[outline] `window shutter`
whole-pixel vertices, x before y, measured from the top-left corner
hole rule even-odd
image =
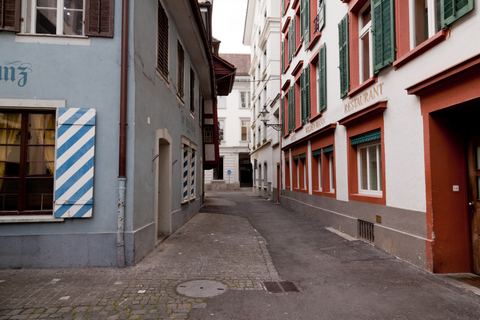
[[[325,4],[324,0],[319,0],[318,15],[318,31],[320,31],[323,29],[325,22]]]
[[[474,9],[474,0],[443,0],[443,5],[441,9],[441,14],[442,24],[441,22],[442,27],[450,25],[461,17]]]
[[[20,32],[21,5],[21,0],[0,0],[0,30],[16,32]]]
[[[300,32],[301,36],[301,40],[303,40],[306,27],[305,24],[306,20],[305,15],[306,17],[306,0],[301,0],[300,7],[300,19],[301,21],[300,25],[301,29]]]
[[[282,136],[284,135],[285,131],[285,101],[285,97],[282,97],[281,100],[281,116],[282,132]]]
[[[281,14],[283,17],[285,10],[285,0],[282,0],[282,10]]]
[[[86,0],[85,5],[85,33],[87,36],[108,37],[113,37],[114,31],[114,6],[115,0]]]
[[[191,161],[190,168],[191,166],[190,181],[190,195],[192,199],[195,198],[196,194],[195,189],[195,178],[196,170],[195,172],[196,158],[196,150],[192,148],[191,151]]]
[[[322,152],[322,149],[317,149],[316,151],[315,149],[312,153],[313,158],[314,157],[321,156]]]
[[[189,170],[188,165],[189,161],[188,152],[188,146],[184,144],[183,147],[182,168],[182,197],[183,201],[189,200],[188,199],[188,172]]]
[[[305,70],[302,70],[301,74],[300,75],[300,99],[301,97],[300,105],[301,123],[303,123],[305,118],[306,101],[305,84]]]
[[[305,5],[304,12],[305,10],[304,17],[305,22],[304,25],[304,40],[305,44],[309,44],[310,40],[310,0],[305,0]],[[304,47],[307,48],[308,46]]]
[[[361,135],[353,138],[351,138],[351,145],[354,146],[356,145],[381,139],[381,130],[378,130],[376,131],[364,134]]]
[[[281,74],[285,73],[284,72],[285,66],[285,52],[284,41],[282,41],[281,46]]]
[[[320,48],[319,57],[319,71],[318,69],[319,75],[319,86],[318,84],[319,90],[318,88],[319,94],[319,107],[320,111],[322,111],[326,109],[326,102],[327,104],[326,95],[327,92],[326,87],[326,44],[325,44]]]
[[[288,104],[289,102],[288,111],[288,115],[289,131],[293,131],[295,127],[295,92],[294,87],[292,87],[289,89],[288,96]]]
[[[92,218],[93,204],[94,153],[95,141],[95,125],[96,113],[95,109],[65,108],[58,109],[57,130],[56,168],[55,177],[55,201],[54,216],[57,218]]]
[[[305,113],[305,117],[304,122],[308,122],[308,121],[310,118],[310,103],[311,105],[310,98],[310,69],[309,65],[308,65],[305,70],[305,75],[304,84],[306,88],[305,89]]]
[[[378,73],[382,68],[392,63],[395,59],[395,37],[394,30],[395,32],[394,19],[394,0],[374,0],[372,3],[372,10],[373,14],[372,19],[373,46],[374,66],[374,74]]]
[[[296,49],[296,26],[295,17],[291,20],[292,22],[292,57],[294,56]]]
[[[339,32],[339,44],[340,66],[339,65],[340,73],[340,80],[341,98],[345,97],[349,91],[349,57],[348,34],[348,27],[349,23],[348,18],[348,13],[341,21],[338,26]]]

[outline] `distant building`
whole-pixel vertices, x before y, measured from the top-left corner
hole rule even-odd
[[[252,167],[250,161],[249,144],[251,133],[251,129],[250,108],[251,104],[250,91],[250,77],[248,73],[250,66],[250,54],[220,54],[220,58],[236,67],[235,82],[234,81],[232,92],[227,96],[218,97],[217,106],[218,115],[220,163],[214,169],[205,171],[205,190],[232,190],[252,186]]]
[[[218,62],[212,49],[211,24],[211,3],[207,1],[186,0],[130,1],[129,7],[122,7],[122,0],[81,1],[70,8],[66,1],[53,1],[40,7],[40,1],[8,0],[0,3],[0,267],[49,267],[133,265],[154,249],[158,241],[172,233],[194,216],[202,205],[203,193],[203,167],[218,164],[218,134],[216,124],[216,94],[229,94],[234,79],[233,68],[214,69]],[[122,10],[129,19],[122,22]]]
[[[261,111],[265,108],[270,114],[270,124],[280,124],[280,118],[280,0],[252,0],[248,2],[245,25],[243,44],[251,47],[251,66],[249,71],[251,83],[252,100],[251,109],[252,125],[251,146],[251,161],[253,166],[254,192],[265,198],[270,198],[278,200],[280,165],[280,139],[281,131],[276,131],[272,126],[266,126],[259,118]]]

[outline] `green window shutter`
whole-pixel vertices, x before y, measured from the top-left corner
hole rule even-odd
[[[306,154],[304,153],[299,155],[299,159],[302,160],[306,159]]]
[[[474,9],[474,0],[443,0],[443,6],[441,7],[441,11],[442,27],[447,26],[451,24],[458,19]]]
[[[293,155],[293,161],[297,162],[299,157],[297,156],[299,155],[295,155],[294,157]]]
[[[291,25],[289,26],[288,35],[288,56],[289,62],[291,62],[293,54],[292,51],[293,51],[292,49],[294,41],[294,38],[292,30],[293,30],[293,24],[295,24],[291,22]],[[293,20],[292,20],[293,22],[295,21]]]
[[[304,31],[304,40],[305,44],[309,44],[310,40],[310,0],[305,0],[305,11],[304,18],[305,22]],[[308,46],[304,47],[307,48]]]
[[[305,27],[306,17],[305,19],[306,11],[305,12],[306,4],[306,0],[301,0],[300,7],[300,15],[301,25],[300,23],[301,28],[300,32],[301,36],[301,40],[305,39],[304,38]]]
[[[394,18],[394,0],[372,0],[372,10],[373,14],[372,19],[373,46],[374,68],[374,74],[378,73],[382,68],[392,63],[395,59],[395,33]]]
[[[317,149],[318,150],[314,150],[312,153],[313,157],[316,157],[321,155],[322,154],[322,150],[321,149]]]
[[[326,44],[325,44],[320,48],[319,57],[319,70],[318,68],[319,76],[318,84],[319,100],[319,107],[320,111],[322,111],[326,109],[326,105],[327,101],[326,96],[327,92],[326,87]]]
[[[304,123],[305,115],[305,104],[306,106],[305,98],[306,94],[305,93],[305,70],[302,70],[302,72],[300,76],[300,91],[301,101],[300,105],[301,113],[301,121],[302,125]]]
[[[293,17],[292,22],[292,57],[294,56],[296,49],[296,30],[295,17]]]
[[[293,87],[292,86],[289,90],[289,131],[293,131],[295,128],[295,88]]]
[[[285,100],[283,96],[281,99],[281,132],[282,136],[286,135],[285,134]]]
[[[283,15],[285,11],[285,0],[282,0],[282,10],[281,14],[283,17]]]
[[[341,98],[345,97],[349,91],[349,57],[348,34],[348,27],[349,23],[348,18],[348,13],[341,21],[338,26],[339,34],[339,48],[340,68],[339,66],[340,72],[340,80]]]
[[[284,72],[285,66],[285,54],[284,41],[282,41],[281,46],[281,74],[285,73]]]
[[[318,31],[320,31],[323,29],[325,22],[325,4],[324,0],[319,0],[318,17]]]
[[[378,131],[371,132],[352,138],[351,139],[351,145],[354,146],[360,144],[377,140],[381,139],[381,132],[380,130],[376,130]]]
[[[305,70],[304,84],[305,86],[305,117],[304,122],[307,123],[310,117],[310,69],[309,64]]]

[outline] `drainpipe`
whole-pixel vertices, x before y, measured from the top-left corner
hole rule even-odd
[[[128,70],[128,34],[129,30],[128,26],[129,18],[129,0],[123,0],[122,7],[122,27],[121,50],[121,73],[120,108],[120,123],[119,146],[119,165],[118,188],[118,214],[117,237],[117,266],[121,268],[125,267],[125,252],[124,231],[125,209],[126,180],[126,128],[127,124],[126,120],[127,110],[127,92]]]

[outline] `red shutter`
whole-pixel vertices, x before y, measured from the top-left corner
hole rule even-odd
[[[114,0],[86,0],[85,17],[85,35],[89,36],[106,37],[113,37],[114,29]]]
[[[0,30],[18,32],[20,31],[21,5],[21,0],[0,0]]]

